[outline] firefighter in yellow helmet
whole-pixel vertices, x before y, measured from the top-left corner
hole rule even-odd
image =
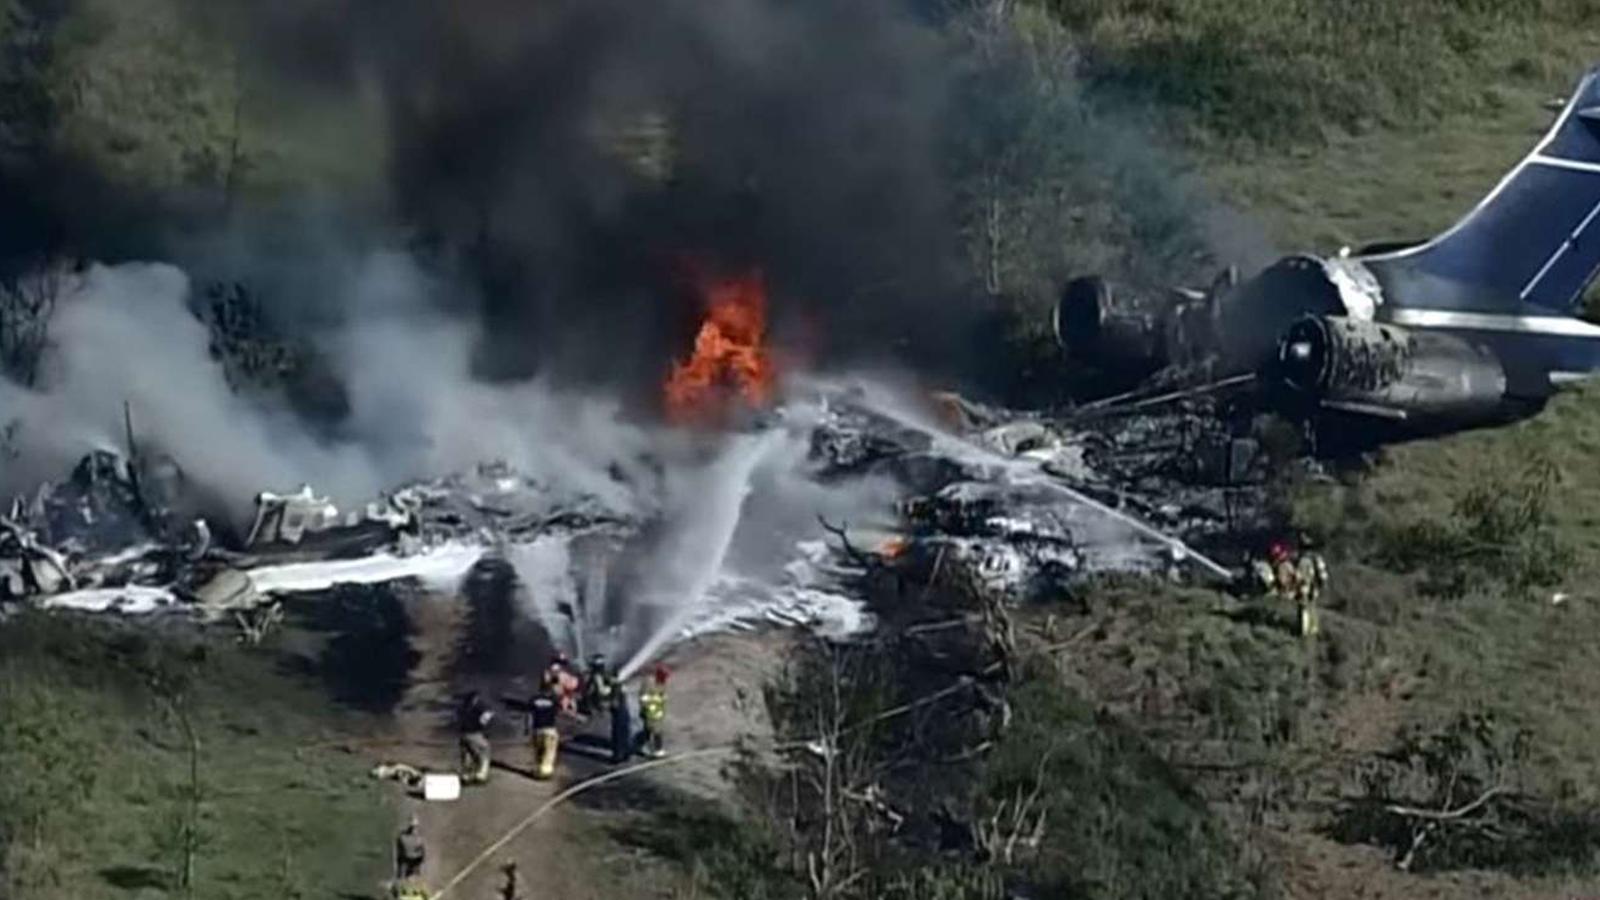
[[[642,729],[640,740],[645,755],[655,759],[666,755],[664,744],[664,723],[666,712],[666,684],[670,673],[664,665],[656,664],[651,681],[641,692],[639,701]]]

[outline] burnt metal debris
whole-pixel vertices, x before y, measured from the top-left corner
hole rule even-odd
[[[1259,527],[1265,484],[1259,443],[1212,398],[1192,396],[1164,406],[1078,421],[993,407],[945,393],[911,403],[857,384],[798,385],[789,403],[748,426],[752,430],[787,429],[806,442],[805,477],[824,484],[875,476],[898,485],[903,501],[873,522],[842,523],[798,543],[787,596],[806,598],[849,592],[864,563],[883,568],[957,565],[996,593],[1020,600],[1058,590],[1085,573],[1108,570],[1167,573],[1178,559],[1196,577],[1226,577],[1230,572],[1206,556],[1226,546],[1230,535]],[[181,509],[182,471],[168,459],[159,467],[106,450],[85,456],[68,477],[15,500],[0,521],[0,609],[26,604],[105,610],[164,609],[253,622],[251,609],[270,609],[275,594],[322,589],[344,577],[373,582],[419,576],[406,562],[446,548],[461,548],[460,575],[486,558],[506,559],[520,578],[554,580],[538,587],[540,615],[600,625],[615,618],[615,589],[594,576],[651,533],[660,485],[636,483],[626,508],[593,496],[566,494],[497,462],[442,479],[403,486],[360,508],[344,511],[311,488],[259,494],[251,525],[236,536]],[[762,609],[758,603],[742,613],[709,615],[707,620],[727,627],[735,619],[800,623],[808,614],[800,607]],[[748,577],[718,587],[749,594]]]

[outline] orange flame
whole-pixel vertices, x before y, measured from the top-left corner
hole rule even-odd
[[[911,548],[911,542],[905,536],[891,536],[882,541],[878,548],[878,555],[891,560],[900,558]]]
[[[666,414],[676,423],[704,422],[722,417],[735,396],[754,409],[769,404],[775,388],[776,368],[766,341],[766,290],[763,275],[758,270],[742,276],[699,280],[697,287],[708,309],[697,335],[691,357],[674,365],[664,387]]]

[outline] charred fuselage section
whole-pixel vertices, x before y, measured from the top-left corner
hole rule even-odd
[[[1125,389],[1130,380],[1158,395],[1180,386],[1250,382],[1255,405],[1309,423],[1327,447],[1369,444],[1502,423],[1538,411],[1551,392],[1547,372],[1521,337],[1456,329],[1415,327],[1391,321],[1384,287],[1359,257],[1288,256],[1242,284],[1229,272],[1206,290],[1139,291],[1122,288],[1095,277],[1078,278],[1065,287],[1055,313],[1056,334],[1067,356],[1118,376],[1101,388],[1110,394]]]
[[[1097,276],[1073,279],[1063,289],[1055,311],[1054,328],[1058,342],[1071,358],[1088,363],[1109,373],[1118,380],[1138,380],[1149,376],[1168,365],[1174,354],[1170,324],[1172,302],[1118,286]]]
[[[1354,415],[1419,433],[1432,433],[1500,421],[1522,410],[1522,405],[1508,397],[1506,371],[1497,355],[1485,346],[1456,335],[1334,316],[1308,317],[1294,324],[1284,337],[1272,369],[1273,383],[1304,411]]]
[[[1088,364],[1110,375],[1113,388],[1152,378],[1166,385],[1197,377],[1222,378],[1256,370],[1272,356],[1287,327],[1302,316],[1341,314],[1347,309],[1339,288],[1321,260],[1301,255],[1284,259],[1243,284],[1238,281],[1236,270],[1226,270],[1205,290],[1172,289],[1157,291],[1118,285],[1096,276],[1080,277],[1065,284],[1053,316],[1057,341],[1070,359]]]

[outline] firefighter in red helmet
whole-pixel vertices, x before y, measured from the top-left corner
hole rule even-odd
[[[1322,588],[1327,582],[1327,566],[1321,556],[1313,552],[1302,555],[1293,544],[1285,540],[1276,540],[1269,546],[1266,560],[1256,564],[1257,577],[1266,593],[1285,604],[1293,604],[1297,613],[1296,632],[1304,637],[1314,637],[1319,630],[1318,602]]]

